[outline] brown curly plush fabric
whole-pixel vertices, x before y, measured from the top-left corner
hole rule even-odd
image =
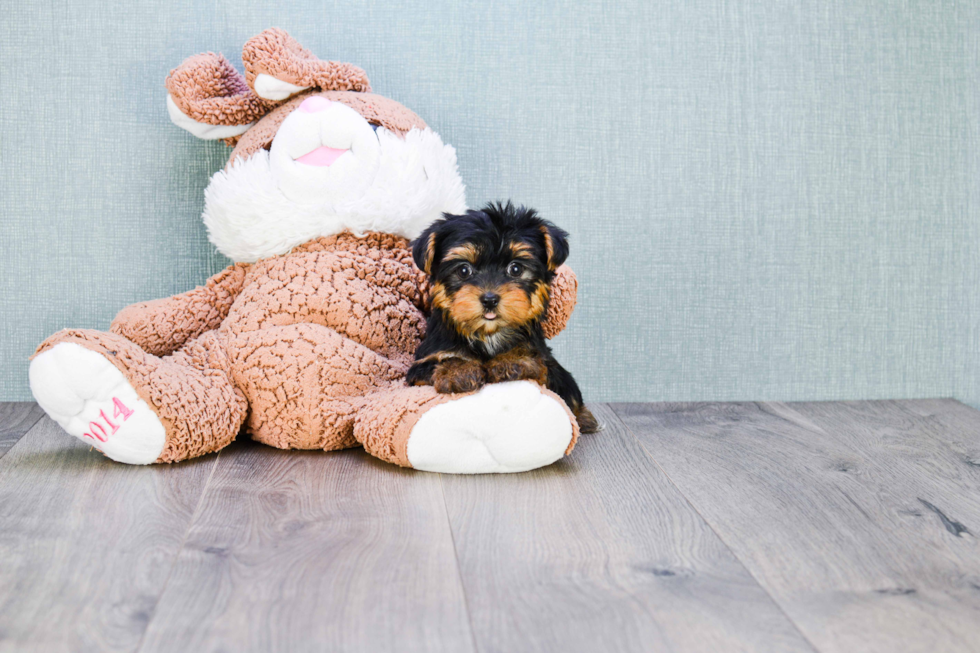
[[[355,424],[354,435],[356,440],[372,455],[380,459],[406,467],[411,467],[407,453],[407,445],[410,433],[419,418],[437,405],[466,395],[449,395],[433,393],[431,388],[421,387],[401,387],[377,393],[369,404],[364,407]]]
[[[360,68],[351,64],[320,60],[281,29],[271,28],[250,39],[243,48],[242,56],[246,71],[244,77],[220,54],[209,52],[189,57],[167,77],[166,86],[175,104],[185,115],[198,122],[211,125],[246,125],[258,121],[243,135],[222,139],[227,144],[236,147],[229,160],[229,165],[239,157],[245,157],[270,145],[281,123],[307,97],[318,94],[351,107],[371,123],[379,125],[402,136],[413,128],[424,129],[427,125],[419,116],[396,101],[372,93],[366,73]],[[263,73],[290,83],[311,88],[282,101],[262,99],[253,90],[256,77]]]
[[[248,40],[243,48],[242,57],[246,71],[245,80],[254,90],[255,78],[260,74],[267,74],[278,79],[298,86],[311,87],[328,90],[371,92],[370,83],[364,70],[352,64],[321,60],[281,29],[271,28]]]
[[[568,266],[562,265],[557,269],[551,284],[549,309],[546,318],[541,324],[546,338],[551,339],[558,335],[564,328],[570,318],[576,304],[578,283],[575,275]]]
[[[424,334],[425,277],[413,264],[407,240],[393,235],[372,233],[360,238],[347,233],[313,240],[287,254],[229,268],[211,278],[204,286],[174,297],[130,306],[118,314],[109,333],[87,330],[66,330],[53,335],[38,348],[37,354],[61,342],[73,342],[98,353],[114,364],[158,415],[167,431],[167,442],[158,462],[174,462],[221,449],[236,437],[243,423],[254,439],[279,448],[336,450],[361,444],[378,458],[409,467],[406,449],[409,434],[420,416],[432,407],[459,396],[439,395],[430,387],[406,387],[403,377]],[[574,276],[566,267],[557,274],[548,321],[553,333],[564,327],[576,299]]]
[[[270,104],[256,95],[241,74],[220,54],[209,52],[189,57],[168,75],[165,85],[174,102],[183,113],[197,122],[213,125],[246,125],[257,120],[270,110]]]
[[[111,331],[139,344],[143,350],[156,356],[164,356],[171,353],[177,348],[207,331],[218,328],[227,315],[233,302],[240,292],[245,280],[249,264],[236,264],[209,279],[205,285],[183,294],[168,298],[134,304],[123,309],[112,322]]]

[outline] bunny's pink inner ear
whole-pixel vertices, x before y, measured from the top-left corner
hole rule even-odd
[[[370,83],[364,70],[351,64],[320,60],[280,28],[270,28],[249,40],[244,47],[242,56],[246,71],[246,80],[256,94],[268,101],[283,101],[295,94],[310,88],[316,88],[326,91],[342,91],[371,92]]]
[[[254,93],[243,77],[222,55],[209,52],[190,57],[170,73],[166,80],[168,112],[174,123],[201,138],[210,139],[229,139],[240,135],[269,110],[270,106]]]

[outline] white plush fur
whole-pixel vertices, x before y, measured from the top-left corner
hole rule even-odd
[[[287,116],[277,131],[269,153],[269,169],[275,184],[290,203],[309,205],[333,205],[363,196],[375,180],[381,163],[381,138],[360,114],[342,103],[321,100],[320,108],[314,112],[303,111],[306,102]],[[329,166],[309,165],[296,160],[322,146],[347,151]]]
[[[150,464],[160,456],[166,441],[165,428],[154,412],[138,395],[119,370],[102,356],[77,344],[62,342],[35,357],[29,368],[29,379],[32,392],[42,409],[66,431],[116,461],[131,464]],[[106,442],[83,435],[93,432],[92,421],[101,424],[104,431],[109,432]],[[115,414],[114,398],[118,398],[132,413],[127,419]],[[105,416],[119,428],[113,434],[106,424]]]
[[[260,73],[254,80],[254,90],[257,95],[264,99],[276,101],[284,100],[290,96],[301,91],[306,90],[309,86],[299,86],[283,81],[264,73]]]
[[[206,203],[203,217],[212,243],[224,254],[235,261],[248,262],[289,252],[293,248],[314,238],[349,231],[359,235],[373,230],[414,238],[444,212],[458,213],[466,210],[464,186],[458,172],[455,151],[433,131],[413,129],[403,138],[380,127],[376,133],[378,151],[377,166],[373,173],[368,166],[341,166],[345,158],[357,153],[356,148],[329,167],[312,170],[290,169],[263,150],[215,174],[206,190]],[[318,201],[315,192],[301,197],[296,186],[291,198],[284,190],[283,180],[295,172],[312,176],[319,174],[343,176],[347,183],[332,185],[334,189],[350,188],[350,194],[324,193],[326,199]],[[352,178],[347,173],[367,176]],[[279,153],[274,140],[273,150]]]
[[[169,117],[173,123],[197,137],[206,140],[215,140],[228,138],[240,135],[249,129],[255,123],[250,123],[243,125],[211,125],[193,120],[178,108],[171,95],[168,94],[166,102]]]
[[[478,393],[436,406],[423,415],[412,429],[407,446],[408,459],[416,470],[466,474],[522,472],[553,463],[562,457],[572,438],[572,426],[566,410],[557,400],[543,393],[537,384],[525,381],[486,385]]]

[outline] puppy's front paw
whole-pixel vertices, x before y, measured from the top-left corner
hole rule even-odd
[[[478,362],[453,358],[443,361],[436,365],[433,375],[433,384],[437,392],[444,394],[469,392],[477,390],[485,384],[485,373],[482,366]]]
[[[537,357],[525,355],[515,355],[503,354],[485,364],[487,382],[494,383],[523,380],[535,380],[544,386],[547,382],[547,369],[544,363]]]
[[[433,381],[432,378],[434,366],[431,362],[414,363],[409,369],[406,375],[406,383],[411,386],[424,385],[432,385]]]

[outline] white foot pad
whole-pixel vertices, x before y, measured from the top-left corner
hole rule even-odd
[[[98,449],[110,459],[129,464],[148,464],[154,462],[162,452],[166,439],[164,426],[150,407],[143,401],[118,369],[102,356],[77,344],[62,342],[37,356],[31,363],[29,371],[30,387],[35,398],[44,411],[66,431]]]
[[[420,418],[410,434],[407,449],[409,461],[415,469],[446,473],[505,473],[526,471],[548,465],[563,457],[572,436],[572,425],[564,407],[559,401],[543,393],[537,385],[526,381],[486,385],[476,394],[436,406]]]

